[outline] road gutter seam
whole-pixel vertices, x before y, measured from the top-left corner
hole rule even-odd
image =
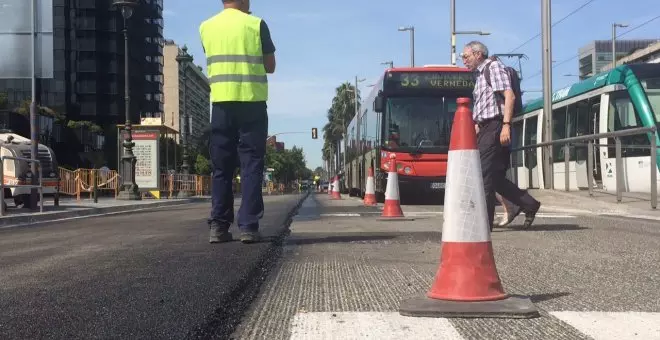
[[[266,248],[262,251],[242,278],[235,282],[219,300],[219,305],[211,315],[207,316],[203,323],[194,328],[187,334],[186,339],[215,338],[229,339],[239,325],[250,306],[258,296],[262,286],[266,281],[270,272],[280,260],[285,238],[290,232],[290,227],[303,202],[309,197],[310,193],[306,192],[286,215],[278,232]]]

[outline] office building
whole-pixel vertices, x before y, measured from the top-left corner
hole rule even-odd
[[[606,65],[612,62],[612,40],[597,40],[591,42],[583,47],[579,48],[579,74],[580,80],[590,77],[599,72]],[[616,48],[617,60],[622,57],[626,56],[635,50],[647,47],[648,45],[657,41],[657,39],[644,39],[642,40],[616,40]]]
[[[103,154],[104,163],[112,168],[116,168],[117,151],[116,146],[117,131],[115,125],[125,123],[124,96],[124,21],[119,10],[112,5],[112,0],[61,1],[53,1],[53,32],[54,78],[38,80],[38,104],[58,114],[60,119],[53,118],[48,113],[40,116],[41,142],[54,148],[60,163],[76,167],[93,166],[91,158],[98,159],[98,155],[91,157],[82,154],[89,153]],[[163,0],[141,0],[128,21],[129,38],[131,119],[132,123],[139,123],[141,117],[152,117],[161,115],[163,110],[162,95],[162,33],[163,27],[162,10]],[[31,100],[31,79],[0,79],[0,92],[7,95],[7,110],[14,111]],[[2,123],[22,135],[29,136],[29,122],[24,114],[12,114]]]
[[[275,136],[273,136],[267,139],[267,145],[274,148],[277,152],[282,151],[285,149],[285,143],[283,142],[277,142],[277,137]]]
[[[660,41],[656,41],[644,48],[640,48],[634,51],[628,55],[624,57],[617,57],[617,65],[637,63],[660,63]],[[601,68],[601,72],[603,72],[612,69],[612,63],[609,63]]]
[[[190,119],[192,132],[189,136],[190,149],[194,150],[203,142],[201,138],[210,125],[210,87],[208,79],[204,74],[201,67],[196,65],[194,61],[185,68],[176,61],[177,55],[183,51],[173,40],[166,40],[164,44],[164,115],[163,123],[180,133],[183,122],[182,111],[186,110]],[[184,104],[184,85],[186,90],[186,100]],[[184,71],[186,76],[184,82]],[[180,140],[178,135],[176,141]]]

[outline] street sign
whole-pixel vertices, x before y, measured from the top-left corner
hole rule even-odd
[[[134,143],[133,152],[137,160],[135,170],[135,181],[141,191],[157,190],[159,187],[160,172],[159,161],[160,152],[159,151],[159,140],[160,134],[158,130],[140,130],[132,132],[132,138]],[[119,140],[120,160],[125,153],[125,149],[122,145],[126,135],[125,130],[122,130]]]

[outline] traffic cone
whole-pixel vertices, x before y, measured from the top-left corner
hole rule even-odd
[[[505,293],[496,268],[488,222],[485,196],[479,152],[477,148],[476,135],[468,98],[458,98],[457,102],[458,106],[454,118],[449,149],[446,183],[441,259],[434,281],[426,297],[413,299],[403,302],[399,311],[401,315],[423,317],[471,317],[528,318],[541,316],[529,298],[519,297],[511,297]]]
[[[411,221],[415,219],[405,217],[401,208],[400,203],[397,168],[396,163],[395,154],[390,154],[389,167],[387,184],[385,194],[385,200],[382,214],[379,220],[400,220]]]
[[[373,167],[369,167],[367,179],[364,199],[363,201],[365,206],[373,206],[377,205],[377,199],[376,201],[375,191],[374,174]]]
[[[334,179],[332,192],[331,199],[335,200],[339,200],[341,199],[339,181],[339,176],[335,176]]]

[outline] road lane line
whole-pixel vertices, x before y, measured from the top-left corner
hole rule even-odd
[[[291,324],[291,340],[315,339],[313,340],[336,339],[348,340],[353,339],[364,339],[393,340],[407,339],[424,340],[465,340],[448,320],[443,318],[427,318],[405,317],[396,312],[385,313],[375,312],[347,312],[343,313],[321,312],[313,313],[297,313],[294,317]]]
[[[629,340],[643,340],[660,339],[660,313],[632,312],[584,312],[562,311],[549,312],[552,315],[596,340],[620,340],[624,339]]]

